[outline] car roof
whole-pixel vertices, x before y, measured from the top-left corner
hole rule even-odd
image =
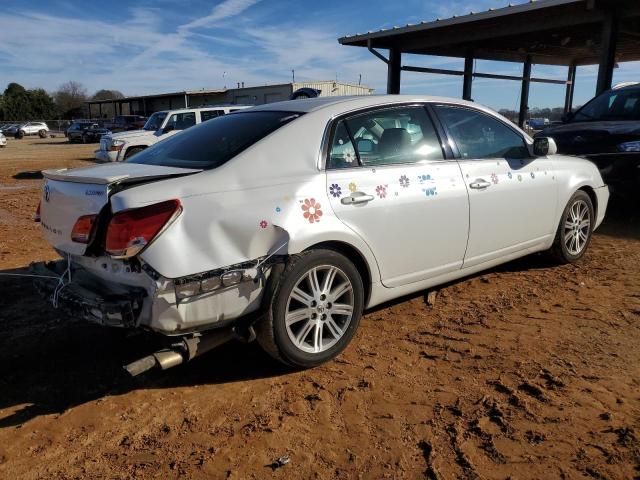
[[[252,111],[285,111],[307,113],[331,107],[340,106],[347,110],[354,108],[365,108],[369,106],[373,107],[396,103],[425,102],[439,102],[454,103],[483,109],[485,108],[475,103],[453,98],[423,95],[365,95],[363,96],[345,96],[323,97],[282,101],[258,106],[253,108]]]

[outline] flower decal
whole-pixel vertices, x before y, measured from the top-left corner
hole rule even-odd
[[[517,177],[518,179],[518,181],[522,181],[522,177],[519,173]]]
[[[349,163],[353,163],[353,162],[355,159],[355,151],[351,150],[345,150],[343,154],[343,158],[345,162]]]
[[[349,182],[348,188],[351,193],[353,193],[357,191],[357,187],[356,183],[352,182],[350,184]]]
[[[378,185],[376,188],[376,193],[380,199],[382,199],[386,198],[387,194],[387,185]]]
[[[513,175],[512,176],[512,172],[508,172],[507,175],[509,179],[512,179]]]
[[[341,187],[337,184],[332,184],[329,189],[331,195],[336,198],[340,197],[342,194]]]
[[[436,196],[437,194],[436,187],[430,187],[432,188],[423,189],[424,192],[427,197],[432,196]]]
[[[530,175],[532,179],[535,179],[535,174],[534,172],[530,172]]]
[[[425,183],[424,182],[432,180],[432,177],[428,174],[424,175],[420,175],[419,174],[418,179],[420,183],[421,184]]]
[[[409,187],[410,183],[410,182],[409,178],[405,175],[402,175],[399,179],[400,186],[404,188],[405,188]]]
[[[279,206],[275,208],[276,213],[281,213],[282,210],[281,207],[279,207]]]
[[[268,222],[265,220],[261,220],[259,224],[260,228],[262,229],[266,229],[268,225]]]
[[[496,173],[492,173],[491,176],[491,180],[494,184],[498,184],[499,183],[499,179]]]
[[[303,217],[311,223],[318,222],[323,214],[320,203],[316,202],[317,201],[313,198],[309,199],[305,199],[301,207],[303,211]]]

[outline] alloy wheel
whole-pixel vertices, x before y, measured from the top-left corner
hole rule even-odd
[[[564,244],[568,251],[572,255],[579,255],[585,247],[589,238],[591,226],[590,210],[586,202],[582,199],[578,199],[572,204],[565,220],[564,229]]]
[[[344,335],[352,319],[355,304],[353,286],[347,275],[339,268],[329,265],[323,265],[312,268],[302,275],[291,291],[288,298],[285,312],[285,323],[287,334],[294,345],[300,350],[310,353],[318,353],[326,351],[336,344]]]

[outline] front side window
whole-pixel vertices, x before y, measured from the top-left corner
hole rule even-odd
[[[185,113],[173,114],[167,123],[167,127],[172,127],[173,130],[184,130],[196,124],[195,112],[183,112]]]
[[[210,119],[215,118],[224,114],[224,112],[220,110],[206,110],[200,112],[202,122],[206,121]]]
[[[630,89],[614,90],[606,92],[592,100],[575,113],[571,121],[577,122],[592,121],[613,121],[640,120],[640,88],[628,88]]]
[[[156,112],[151,115],[144,126],[144,130],[151,131],[156,131],[161,128],[162,124],[167,116],[167,112]]]
[[[434,127],[424,107],[419,106],[388,108],[354,116],[340,122],[336,127],[328,164],[329,168],[341,168],[352,166],[357,156],[362,166],[370,166],[408,163],[417,163],[423,161],[444,159],[443,151]]]
[[[519,159],[528,158],[530,155],[522,136],[497,119],[478,111],[465,108],[442,105],[437,105],[435,108],[440,118],[447,127],[449,134],[456,144],[462,159],[475,159],[498,158]]]
[[[134,163],[185,168],[204,169],[211,169],[220,166],[276,130],[300,117],[300,113],[269,111],[238,113],[222,116],[214,122],[203,122],[178,135],[172,136],[154,145],[131,157],[127,162]]]

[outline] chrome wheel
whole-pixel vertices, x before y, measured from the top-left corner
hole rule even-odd
[[[579,255],[585,247],[589,238],[591,225],[590,210],[586,202],[582,199],[578,199],[572,204],[570,208],[564,224],[564,243],[567,250],[571,255]]]
[[[291,291],[286,304],[285,323],[287,333],[292,343],[300,350],[310,353],[319,353],[328,350],[343,337],[352,319],[354,312],[354,295],[353,286],[347,275],[339,268],[329,265],[322,265],[312,268],[302,275]]]

